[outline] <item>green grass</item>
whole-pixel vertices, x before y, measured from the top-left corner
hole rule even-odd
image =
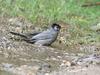
[[[90,30],[90,28],[92,25],[97,23],[100,22],[100,6],[83,7],[80,6],[86,2],[91,2],[95,3],[96,2],[100,2],[99,0],[0,0],[0,15],[6,15],[4,14],[14,17],[19,16],[23,16],[28,20],[29,20],[33,23],[39,24],[41,25],[48,24],[55,21],[65,21],[63,22],[68,23],[70,24],[72,28],[68,30],[70,32],[71,36],[72,37],[66,40],[74,40],[74,42],[77,41],[84,43],[90,43],[91,41],[91,40],[95,42],[99,42],[100,40],[100,35],[99,35],[95,32]]]

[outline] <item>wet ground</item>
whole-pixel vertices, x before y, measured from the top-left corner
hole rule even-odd
[[[82,45],[67,46],[61,43],[58,42],[61,40],[57,40],[53,45],[48,47],[44,46],[39,46],[31,44],[29,44],[20,40],[14,38],[20,38],[15,36],[14,36],[8,33],[11,31],[27,33],[25,32],[31,32],[41,30],[43,30],[39,27],[37,27],[32,24],[26,20],[22,18],[14,18],[0,17],[0,75],[48,75],[67,75],[71,74],[69,75],[99,75],[100,73],[100,43],[98,42],[94,44]],[[60,38],[60,34],[59,37],[57,38]]]

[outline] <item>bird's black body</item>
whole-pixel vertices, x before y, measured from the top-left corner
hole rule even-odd
[[[26,35],[19,33],[13,32],[9,32],[14,35],[20,36],[24,39],[23,40],[29,43],[35,44],[46,45],[47,46],[52,44],[57,38],[59,32],[61,28],[62,27],[58,24],[54,23],[55,24],[51,24],[53,25],[48,29],[46,31],[34,33]]]

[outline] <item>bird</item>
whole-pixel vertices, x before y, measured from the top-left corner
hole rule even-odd
[[[15,32],[10,31],[12,32],[10,32],[11,34],[19,36],[23,38],[23,40],[27,42],[28,43],[39,45],[46,46],[50,46],[54,41],[55,43],[55,39],[56,40],[61,28],[61,26],[59,24],[55,23],[53,23],[48,29],[41,32],[31,33],[27,35]]]

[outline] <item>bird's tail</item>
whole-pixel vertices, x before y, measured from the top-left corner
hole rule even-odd
[[[14,32],[10,32],[11,34],[16,35],[22,37],[21,41],[22,40],[23,40],[27,42],[32,44],[36,42],[35,41],[30,39],[29,37],[23,34]]]
[[[10,32],[11,34],[23,37],[23,38],[27,38],[27,36],[23,34],[14,32]]]

